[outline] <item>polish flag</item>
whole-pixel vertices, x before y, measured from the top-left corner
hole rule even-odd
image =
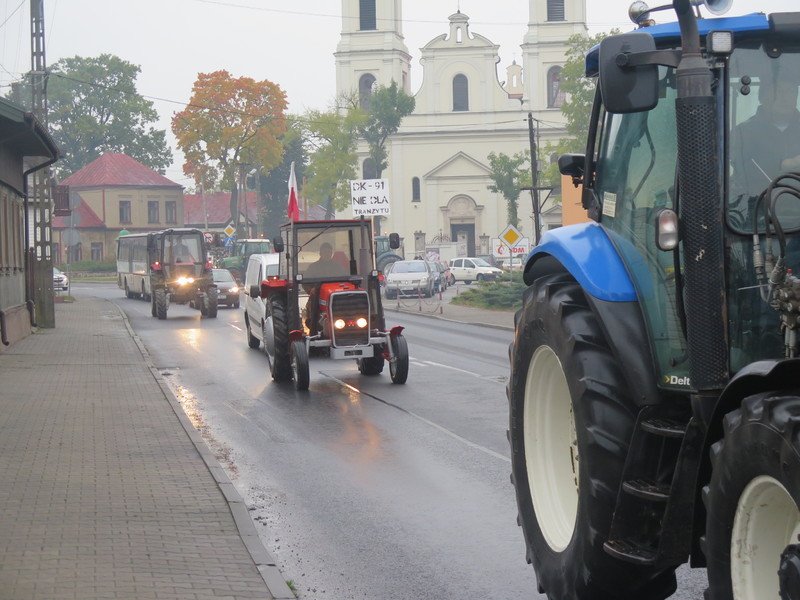
[[[293,160],[291,164],[290,174],[288,183],[289,191],[288,205],[287,210],[288,216],[291,221],[298,221],[300,218],[300,214],[298,201],[297,182],[295,172],[295,164]]]

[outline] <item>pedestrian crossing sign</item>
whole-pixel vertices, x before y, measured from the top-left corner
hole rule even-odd
[[[510,248],[514,248],[523,238],[522,233],[513,225],[509,224],[505,229],[499,236],[502,241]]]

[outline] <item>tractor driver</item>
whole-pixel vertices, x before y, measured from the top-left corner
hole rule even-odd
[[[767,187],[774,177],[787,172],[800,172],[800,112],[798,108],[798,79],[785,72],[784,76],[762,77],[759,87],[759,105],[755,115],[733,128],[730,152],[734,170],[734,182],[739,194],[751,197],[757,196]]]

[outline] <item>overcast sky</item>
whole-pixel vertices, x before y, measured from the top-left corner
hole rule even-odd
[[[166,99],[153,101],[161,117],[160,126],[168,130],[171,116],[182,107],[177,103],[188,101],[197,73],[226,69],[234,75],[273,80],[287,92],[292,113],[327,106],[335,92],[334,52],[341,28],[341,0],[301,0],[293,2],[273,0],[44,0],[47,63],[69,56],[94,56],[109,52],[142,67],[137,89],[144,95]],[[501,46],[501,69],[520,55],[519,46],[526,31],[529,7],[528,0],[460,0],[461,10],[471,17],[472,28]],[[5,86],[30,68],[29,0],[0,0],[0,86]],[[447,17],[457,9],[458,0],[404,0],[404,33],[412,58],[412,90],[421,84],[420,48],[432,38],[448,31]],[[626,17],[630,0],[587,0],[589,25],[592,32],[632,26]],[[772,12],[796,10],[797,0],[735,0],[731,15],[767,9]],[[176,152],[176,163],[168,169],[167,176],[184,186],[191,183],[182,175],[180,158]]]

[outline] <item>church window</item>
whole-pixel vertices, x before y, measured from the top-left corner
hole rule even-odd
[[[360,30],[377,30],[376,7],[376,0],[360,0]]]
[[[463,40],[462,35],[462,29],[463,28],[459,27],[456,30],[456,42],[460,44]]]
[[[462,74],[457,74],[453,80],[453,111],[469,111],[469,86],[467,77]]]
[[[367,179],[377,179],[377,170],[375,162],[372,158],[369,157],[364,160],[362,167],[362,178],[366,180]]]
[[[561,108],[565,99],[565,93],[561,88],[561,76],[562,68],[559,66],[552,66],[547,73],[547,104],[548,108]]]
[[[547,21],[565,21],[565,13],[564,0],[547,0]]]
[[[421,202],[421,197],[420,180],[417,176],[412,179],[412,202]]]
[[[370,106],[370,99],[376,79],[372,74],[366,73],[361,76],[359,80],[359,106],[365,110],[369,110]]]

